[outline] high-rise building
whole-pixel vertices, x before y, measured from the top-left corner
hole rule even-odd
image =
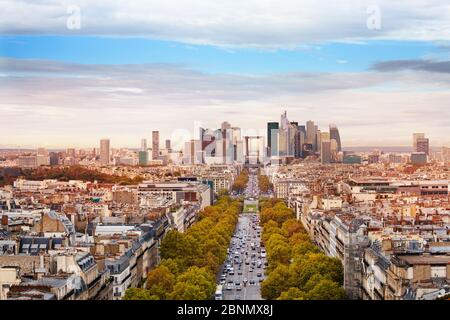
[[[51,167],[52,166],[60,165],[59,164],[59,154],[56,152],[50,152],[49,159]]]
[[[172,151],[171,148],[171,141],[170,139],[166,139],[165,142],[165,148],[166,148],[168,153],[170,153]]]
[[[141,149],[142,151],[146,151],[147,149],[147,139],[143,138],[142,140],[141,138]]]
[[[425,134],[423,133],[413,133],[413,151],[416,152],[417,152],[417,140],[419,139],[423,139],[425,138]]]
[[[149,162],[148,155],[149,154],[147,150],[143,150],[139,151],[139,165],[148,165]]]
[[[321,151],[322,134],[321,130],[318,130],[317,126],[316,128],[316,136],[315,143],[316,147],[315,151],[319,153],[320,155]],[[325,136],[328,137],[329,137],[329,134]],[[324,140],[330,140],[328,139],[330,138],[326,139]],[[323,133],[326,134],[328,133]]]
[[[318,141],[319,144],[320,142],[320,147],[321,163],[323,164],[327,164],[332,162],[331,146],[330,133],[326,132],[321,133],[319,130],[317,135]]]
[[[108,165],[110,162],[110,140],[108,139],[101,139],[100,142],[100,163],[104,165]]]
[[[302,141],[301,137],[302,133],[298,124],[298,122],[291,122],[291,124],[294,128],[295,129],[294,132],[294,156],[295,158],[299,158],[301,157]]]
[[[185,142],[185,145],[183,155],[183,163],[188,164],[198,164],[203,163],[203,151],[201,147],[202,145],[201,141],[192,139],[191,141]]]
[[[268,122],[267,125],[267,136],[268,156],[270,157],[274,156],[278,156],[278,139],[279,123],[277,122]]]
[[[238,140],[236,144],[236,157],[235,161],[242,164],[243,163],[245,162],[244,151],[244,141],[242,140]]]
[[[73,148],[67,148],[66,151],[66,157],[70,157],[74,159],[75,159],[76,155],[76,150]]]
[[[227,121],[225,121],[221,124],[221,128],[222,132],[223,132],[228,129],[232,129],[231,128],[230,122],[229,124]]]
[[[299,157],[304,158],[304,151],[303,153],[305,142],[306,144],[306,126],[304,125],[299,125],[298,128],[299,132],[300,146],[300,152]]]
[[[328,139],[328,141],[322,141],[321,144],[321,163],[323,164],[327,164],[331,163],[331,143]]]
[[[19,156],[18,161],[18,163],[19,167],[24,168],[34,168],[38,166],[37,161],[37,157],[35,156]]]
[[[309,144],[313,145],[314,150],[315,149],[316,135],[316,126],[315,126],[313,121],[307,121],[306,126],[306,143]]]
[[[337,152],[338,152],[342,151],[342,147],[340,135],[339,131],[336,125],[334,124],[330,124],[330,139],[332,139],[336,141],[337,145]]]
[[[45,149],[47,148],[38,148],[37,151],[37,155],[41,155],[46,156],[49,154],[47,150]]]
[[[153,160],[157,160],[159,156],[159,131],[152,131],[152,158]]]
[[[281,157],[294,157],[295,153],[295,139],[297,131],[297,127],[295,126],[288,120],[286,110],[281,116],[280,121],[280,126],[278,136],[278,152]]]
[[[418,138],[416,141],[416,150],[414,151],[421,153],[419,152],[424,152],[428,157],[430,154],[429,138]]]
[[[427,154],[424,152],[413,152],[411,155],[411,163],[417,165],[426,164],[428,160]]]

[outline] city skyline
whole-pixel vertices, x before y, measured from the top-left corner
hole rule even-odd
[[[312,301],[412,301],[416,302],[450,300],[450,4],[449,0],[362,0],[356,1],[294,0],[113,0],[0,0],[0,301],[145,301],[153,311],[162,305],[165,316],[208,318],[241,317],[285,319]],[[137,310],[122,308],[123,314],[129,315]],[[171,308],[158,301],[173,301]],[[323,311],[314,303],[312,312]]]

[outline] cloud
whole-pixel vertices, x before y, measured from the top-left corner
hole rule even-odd
[[[338,123],[345,145],[369,145],[384,139],[386,145],[409,144],[411,132],[427,132],[434,145],[448,143],[450,134],[450,111],[448,107],[450,79],[447,73],[407,71],[401,72],[386,71],[380,72],[372,70],[356,73],[309,73],[303,72],[263,75],[209,74],[169,64],[103,65],[89,65],[41,60],[29,60],[1,58],[0,65],[3,75],[0,79],[0,112],[2,119],[0,130],[2,144],[28,146],[93,146],[100,137],[109,136],[115,146],[138,146],[140,138],[150,135],[151,130],[160,130],[163,137],[170,138],[175,129],[183,129],[195,134],[194,125],[197,121],[207,127],[216,128],[225,120],[244,129],[260,130],[260,134],[265,134],[265,123],[277,119],[285,108],[291,121],[305,122],[310,119],[318,122],[320,127],[324,129],[331,123]]]
[[[45,34],[121,36],[129,36],[178,41],[191,44],[204,44],[228,47],[256,47],[272,49],[281,48],[298,48],[307,44],[334,41],[357,42],[373,39],[424,40],[446,41],[450,40],[450,3],[446,0],[386,0],[338,1],[310,0],[295,1],[287,0],[234,0],[222,1],[200,0],[189,1],[179,0],[136,0],[130,1],[92,0],[48,0],[44,1],[20,0],[3,0],[0,15],[0,34]],[[67,20],[71,15],[67,11],[72,4],[80,7],[80,29],[67,29]],[[375,3],[379,9],[380,28],[373,29],[367,26],[367,20],[373,18],[373,13],[366,10]]]
[[[412,70],[432,72],[439,73],[450,73],[450,61],[442,61],[420,60],[396,60],[392,61],[388,61],[376,63],[371,69],[378,71],[387,72],[407,70]]]

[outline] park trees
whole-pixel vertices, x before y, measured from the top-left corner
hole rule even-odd
[[[176,277],[170,270],[167,266],[162,265],[149,272],[147,279],[147,288],[150,295],[156,295],[159,299],[163,300],[167,298],[167,293],[172,291],[175,281]]]
[[[147,290],[139,288],[131,288],[127,290],[123,299],[126,300],[159,300],[158,296],[154,295],[153,295]]]
[[[269,179],[267,175],[260,175],[262,174],[258,175],[258,183],[260,191],[264,192],[262,193],[267,193],[268,191],[272,189],[272,184],[271,184]]]
[[[242,170],[241,172],[235,180],[232,186],[232,190],[237,192],[242,193],[246,187],[249,179],[248,174],[249,173],[245,170]]]
[[[227,248],[232,236],[242,206],[239,201],[233,201],[230,197],[224,196],[219,198],[215,205],[206,208],[199,213],[199,220],[183,234],[177,231],[169,231],[161,243],[161,264],[148,274],[147,283],[147,289],[141,289],[127,292],[130,299],[181,299],[185,300],[208,299],[214,294],[215,286],[215,275],[219,268],[226,258]]]
[[[343,287],[343,267],[338,259],[328,257],[322,253],[318,249],[311,241],[300,222],[295,219],[294,212],[286,206],[282,200],[267,199],[261,205],[261,222],[263,226],[262,238],[266,245],[267,255],[269,266],[266,271],[267,277],[261,285],[261,292],[264,299],[295,300],[331,300],[342,299],[346,296]]]

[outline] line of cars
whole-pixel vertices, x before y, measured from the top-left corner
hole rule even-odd
[[[260,239],[261,229],[259,225],[259,215],[250,215],[240,216],[236,232],[232,239],[228,252],[228,256],[222,271],[216,293],[216,299],[219,300],[223,298],[225,290],[229,296],[234,292],[234,300],[241,300],[241,293],[248,289],[252,286],[259,286],[259,283],[263,281],[264,277],[264,270],[267,266],[267,262],[265,258],[265,248],[260,245]],[[259,296],[259,288],[256,290],[252,290],[252,294]]]

